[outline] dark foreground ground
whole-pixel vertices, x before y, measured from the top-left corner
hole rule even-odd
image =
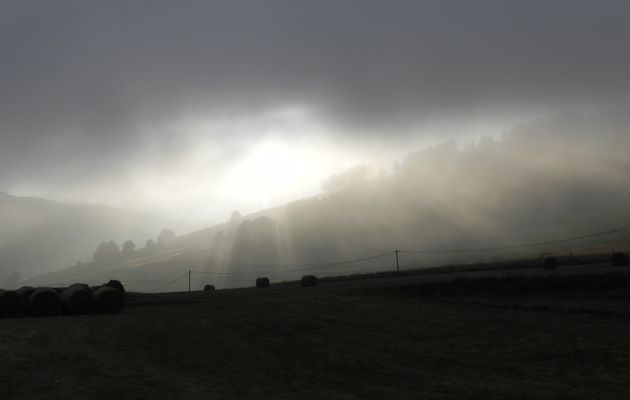
[[[151,295],[130,295],[128,306],[119,315],[0,320],[0,396],[5,399],[151,399],[155,398],[198,399],[630,399],[630,274],[624,270],[593,274],[590,270],[580,274],[564,274],[558,270],[538,276],[469,279],[440,284],[418,281],[379,286],[374,280],[336,285],[323,283],[314,288],[284,287]]]

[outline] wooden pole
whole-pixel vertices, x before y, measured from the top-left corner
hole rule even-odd
[[[397,273],[401,272],[400,271],[399,266],[399,259],[398,255],[399,251],[397,248],[395,251],[396,261]]]
[[[188,290],[190,293],[191,289],[191,270],[189,270],[188,273]]]

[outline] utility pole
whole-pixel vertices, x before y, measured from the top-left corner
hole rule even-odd
[[[398,249],[395,249],[396,265],[397,269],[397,273],[400,273],[399,264],[399,259],[398,255],[399,251]]]
[[[188,273],[188,292],[192,291],[191,290],[191,270],[189,270]]]

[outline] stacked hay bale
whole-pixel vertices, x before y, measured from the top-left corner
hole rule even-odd
[[[25,303],[22,295],[17,291],[0,289],[0,318],[4,318],[17,317],[22,315],[25,307]]]
[[[28,306],[28,310],[31,315],[36,317],[53,316],[57,316],[62,314],[62,308],[61,299],[58,293],[54,289],[47,287],[41,287],[39,288],[35,288],[29,298]]]
[[[110,280],[110,281],[106,283],[103,285],[101,286],[113,288],[118,290],[119,291],[124,295],[126,292],[124,287],[120,281],[118,280]]]
[[[203,290],[206,291],[213,291],[215,290],[215,286],[210,284],[207,284],[205,285]]]
[[[90,286],[88,284],[82,283],[74,283],[69,286],[69,287],[74,286],[79,286],[89,290]]]
[[[92,293],[95,300],[95,305],[94,310],[98,313],[117,313],[121,311],[124,306],[124,294],[119,290],[108,286],[104,286],[99,288]]]
[[[101,313],[119,313],[124,306],[125,288],[119,280],[111,280],[107,283],[99,286],[90,286],[84,283],[76,283],[64,288],[41,287],[35,288],[26,286],[14,291],[0,290],[0,317],[17,317],[26,314],[36,317],[90,314],[94,312]]]
[[[20,288],[17,291],[23,298],[25,306],[28,304],[30,296],[34,292],[35,288],[30,286],[24,286]]]
[[[65,315],[79,315],[90,314],[94,312],[95,304],[95,298],[87,285],[79,284],[74,284],[62,291],[60,295],[62,303],[62,310]]]
[[[304,287],[313,287],[317,285],[318,281],[317,277],[313,275],[304,275],[301,279],[301,285]]]
[[[270,286],[270,280],[266,277],[260,277],[256,279],[256,287],[259,288],[265,288]]]
[[[543,269],[548,270],[552,270],[557,268],[557,260],[553,257],[548,257],[544,259],[543,265]]]
[[[628,258],[625,254],[620,252],[617,252],[612,255],[611,260],[611,265],[614,266],[628,266],[629,264]]]

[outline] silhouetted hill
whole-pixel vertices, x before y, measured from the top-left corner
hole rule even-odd
[[[0,191],[0,280],[14,280],[18,277],[26,277],[44,273],[83,261],[90,261],[98,244],[105,240],[114,240],[120,242],[130,239],[143,243],[150,237],[155,237],[164,224],[158,217],[102,206],[82,204],[65,204],[38,198],[14,196]]]
[[[563,238],[630,226],[630,160],[627,154],[630,144],[625,122],[619,122],[618,115],[590,115],[575,114],[519,126],[498,139],[486,138],[464,145],[448,142],[410,154],[389,173],[374,177],[354,172],[326,186],[328,192],[244,217],[236,216],[224,224],[175,238],[150,251],[139,249],[134,257],[105,271],[95,272],[86,267],[66,270],[47,277],[48,281],[92,280],[96,282],[118,277],[139,290],[156,290],[190,269],[207,273],[193,276],[193,288],[206,281],[221,286],[248,285],[257,274],[270,275],[272,280],[294,279],[307,267],[313,273],[343,273],[394,268],[393,258],[369,260],[360,264],[342,264],[334,271],[325,267],[332,261],[359,258],[400,249],[409,250],[441,250],[497,247]],[[497,257],[514,257],[595,246],[628,246],[630,238],[627,232],[614,237],[501,252],[442,252],[419,254],[403,253],[404,266],[413,267],[488,260]]]

